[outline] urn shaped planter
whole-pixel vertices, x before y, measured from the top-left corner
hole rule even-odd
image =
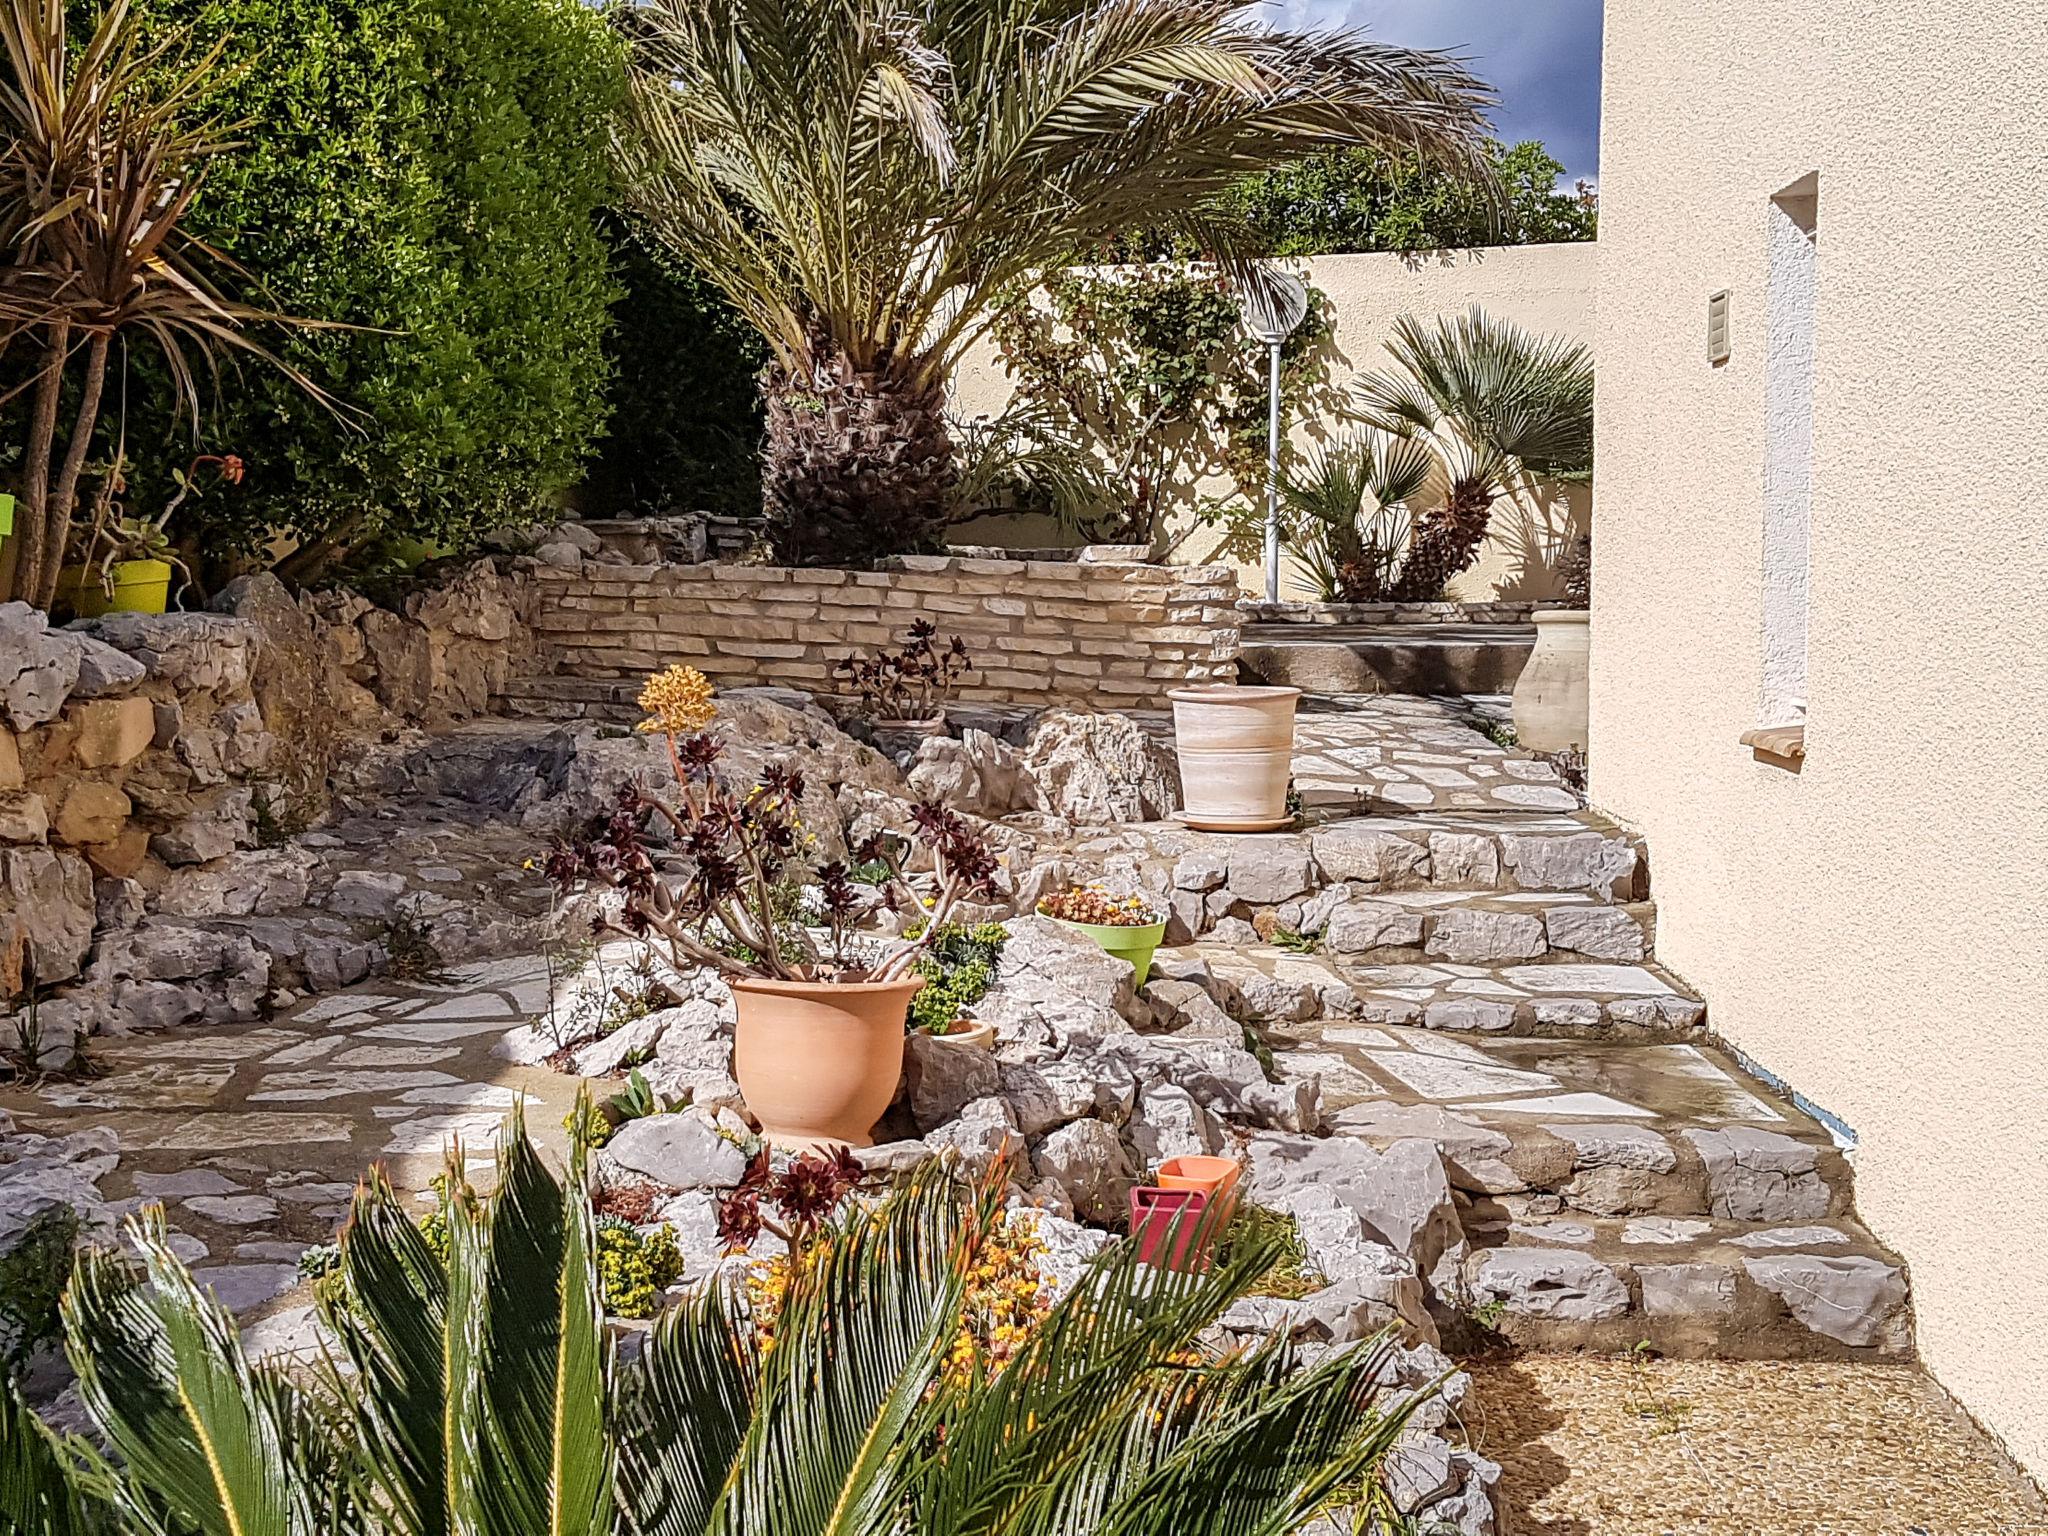
[[[872,1130],[893,1099],[903,1072],[906,1010],[925,978],[915,976],[887,982],[810,982],[736,977],[730,983],[736,1006],[734,1073],[747,1107],[771,1144],[796,1151],[829,1151],[840,1146],[872,1146]]]
[[[1533,752],[1585,751],[1588,733],[1589,612],[1583,610],[1542,611],[1533,615],[1538,639],[1512,693],[1513,722],[1518,745]]]
[[[1179,819],[1202,830],[1253,832],[1276,830],[1290,825],[1287,798],[1293,748],[1295,710],[1302,690],[1288,686],[1212,685],[1171,690],[1184,806]]]
[[[1115,926],[1090,924],[1054,919],[1063,928],[1090,938],[1107,953],[1131,963],[1135,974],[1135,985],[1143,987],[1149,979],[1154,954],[1163,941],[1166,927],[1165,920],[1140,926]]]

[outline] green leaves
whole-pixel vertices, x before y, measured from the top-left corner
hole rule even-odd
[[[18,1536],[96,1536],[109,1528],[109,1513],[89,1488],[87,1466],[90,1455],[83,1443],[55,1434],[42,1424],[20,1398],[11,1379],[0,1386],[0,1529]]]

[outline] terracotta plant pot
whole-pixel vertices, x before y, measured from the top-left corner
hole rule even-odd
[[[925,979],[914,976],[890,982],[842,983],[741,979],[731,981],[737,1011],[734,1070],[744,1100],[768,1141],[795,1151],[872,1146],[872,1130],[894,1097],[903,1072],[905,1010]]]
[[[1238,1160],[1228,1158],[1190,1155],[1165,1159],[1160,1165],[1156,1182],[1161,1189],[1201,1191],[1206,1195],[1214,1212],[1214,1226],[1219,1233],[1228,1226],[1236,1207],[1243,1166]]]
[[[1512,692],[1513,720],[1518,746],[1534,752],[1584,751],[1588,738],[1589,613],[1583,610],[1540,611],[1533,615],[1537,633],[1536,644]]]
[[[1295,709],[1302,690],[1287,686],[1216,685],[1171,690],[1185,809],[1179,818],[1194,828],[1222,831],[1269,831],[1289,826],[1287,795],[1292,760]]]
[[[111,568],[112,593],[83,566],[66,566],[60,573],[56,596],[59,603],[68,606],[75,616],[88,619],[114,612],[161,614],[166,611],[172,568],[168,562],[157,560],[135,560],[115,563]]]
[[[955,1025],[967,1025],[965,1029],[956,1028],[947,1034],[936,1034],[926,1031],[932,1038],[946,1044],[966,1049],[992,1050],[996,1037],[993,1025],[970,1020],[961,1019]]]
[[[1148,980],[1154,954],[1163,940],[1166,925],[1164,920],[1139,927],[1084,924],[1060,919],[1052,919],[1062,927],[1089,937],[1108,953],[1131,963],[1135,974],[1135,985],[1142,987]]]
[[[925,720],[877,720],[872,723],[870,729],[875,747],[893,759],[907,753],[914,756],[925,740],[945,736],[948,732],[948,721],[943,713]]]
[[[1140,1263],[1182,1272],[1207,1267],[1208,1251],[1219,1226],[1208,1213],[1208,1195],[1202,1191],[1139,1186],[1130,1191],[1130,1235],[1137,1248]]]

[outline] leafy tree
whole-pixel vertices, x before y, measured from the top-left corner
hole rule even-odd
[[[606,221],[621,293],[608,343],[610,416],[605,439],[575,500],[588,515],[701,510],[728,516],[755,517],[760,513],[762,412],[756,377],[768,358],[765,345],[719,292],[697,273],[682,269],[612,219]]]
[[[1165,0],[1137,7],[1112,0],[1002,0],[910,6],[899,0],[655,0],[622,12],[635,38],[635,126],[626,136],[630,202],[661,243],[719,287],[766,341],[764,502],[776,554],[792,562],[856,561],[935,542],[960,471],[945,407],[945,384],[965,348],[986,331],[1005,296],[1139,225],[1179,221],[1213,231],[1215,198],[1249,171],[1330,145],[1401,146],[1444,168],[1481,173],[1484,89],[1452,59],[1341,35],[1268,30],[1251,0]]]
[[[1221,199],[1222,212],[1251,226],[1260,252],[1285,257],[1583,241],[1596,237],[1597,200],[1584,184],[1570,193],[1556,189],[1565,168],[1534,140],[1508,146],[1493,141],[1487,148],[1498,191],[1436,168],[1411,153],[1367,148],[1335,148],[1242,180]],[[1157,255],[1176,248],[1171,232],[1153,230],[1127,243],[1132,254]]]
[[[257,552],[279,531],[303,542],[292,569],[307,576],[341,553],[385,534],[452,543],[527,511],[574,480],[603,418],[603,340],[616,287],[594,217],[611,193],[606,140],[624,86],[620,46],[600,18],[576,0],[137,0],[147,21],[221,39],[233,76],[213,104],[243,128],[239,150],[223,158],[193,210],[197,232],[264,279],[278,308],[354,327],[293,337],[282,354],[351,409],[338,421],[258,373],[227,377],[203,433],[208,447],[239,453],[250,471],[241,488],[200,503],[187,527],[187,548],[214,558]],[[128,432],[133,458],[162,475],[184,459],[147,378],[137,379]]]
[[[997,1184],[968,1189],[935,1163],[874,1205],[824,1225],[779,1297],[768,1348],[736,1291],[720,1278],[661,1316],[630,1362],[618,1362],[601,1320],[594,1220],[579,1180],[558,1183],[520,1132],[501,1154],[496,1193],[480,1202],[452,1178],[442,1259],[379,1175],[360,1193],[321,1303],[347,1368],[295,1373],[245,1361],[232,1322],[166,1249],[160,1212],[135,1228],[148,1276],[138,1288],[112,1253],[88,1255],[64,1303],[68,1343],[83,1398],[119,1469],[79,1439],[52,1434],[10,1392],[0,1396],[0,1524],[31,1536],[128,1536],[172,1530],[227,1536],[442,1536],[571,1536],[1241,1536],[1297,1531],[1334,1498],[1392,1515],[1373,1491],[1420,1393],[1393,1407],[1381,1349],[1343,1350],[1304,1370],[1285,1341],[1217,1358],[1197,1337],[1279,1257],[1274,1241],[1237,1241],[1206,1273],[1141,1272],[1130,1244],[1097,1261],[1006,1361],[1001,1372],[949,1370],[972,1270],[1003,1219]]]
[[[1019,404],[1037,434],[1082,446],[1089,466],[1082,489],[1063,488],[1061,509],[1090,542],[1153,544],[1174,507],[1187,503],[1198,480],[1227,473],[1248,496],[1264,485],[1268,446],[1267,347],[1245,333],[1238,296],[1221,272],[1182,263],[1059,271],[1047,276],[1036,294],[1015,297],[1000,310],[992,331]],[[1289,336],[1282,349],[1282,409],[1291,412],[1326,385],[1330,328],[1327,299],[1312,289],[1310,319]]]

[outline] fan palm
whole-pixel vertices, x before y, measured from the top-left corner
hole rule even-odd
[[[634,40],[634,109],[621,144],[628,199],[659,241],[704,273],[767,340],[765,506],[778,555],[796,561],[849,560],[928,545],[941,526],[956,463],[944,407],[947,377],[1006,296],[1137,226],[1173,223],[1214,244],[1220,232],[1204,211],[1242,176],[1278,160],[1347,143],[1395,150],[1483,177],[1486,89],[1451,57],[1374,43],[1355,34],[1270,31],[1255,19],[1255,0],[651,0],[620,12]]]
[[[1428,484],[1436,459],[1425,443],[1369,430],[1316,449],[1282,481],[1283,509],[1292,525],[1289,541],[1325,601],[1374,602],[1387,598],[1407,545],[1412,520],[1406,504]]]
[[[1444,500],[1417,518],[1393,593],[1398,601],[1423,601],[1438,598],[1447,582],[1476,559],[1498,499],[1533,479],[1582,480],[1592,466],[1593,363],[1586,346],[1563,337],[1536,337],[1511,323],[1494,319],[1476,306],[1467,313],[1427,324],[1411,316],[1401,317],[1387,346],[1396,366],[1364,377],[1354,387],[1361,415],[1371,424],[1402,438],[1427,444],[1440,461]]]
[[[342,1242],[339,1290],[325,1305],[345,1362],[298,1378],[244,1360],[231,1322],[166,1250],[160,1214],[133,1228],[147,1265],[140,1285],[114,1257],[87,1255],[65,1302],[68,1343],[85,1399],[119,1466],[46,1429],[16,1400],[0,1401],[0,1519],[30,1536],[177,1531],[212,1536],[538,1536],[1139,1536],[1283,1536],[1337,1494],[1369,1486],[1408,1412],[1379,1410],[1383,1352],[1359,1347],[1304,1370],[1280,1342],[1219,1359],[1202,1353],[1196,1337],[1275,1260],[1274,1251],[1244,1241],[1205,1275],[1141,1271],[1129,1246],[1096,1263],[998,1375],[947,1371],[977,1250],[1004,1217],[993,1184],[964,1187],[936,1164],[834,1227],[790,1282],[765,1345],[739,1300],[718,1282],[666,1313],[622,1365],[601,1320],[591,1212],[579,1184],[550,1176],[520,1130],[501,1151],[496,1194],[448,1201],[445,1263],[378,1177],[360,1191]]]

